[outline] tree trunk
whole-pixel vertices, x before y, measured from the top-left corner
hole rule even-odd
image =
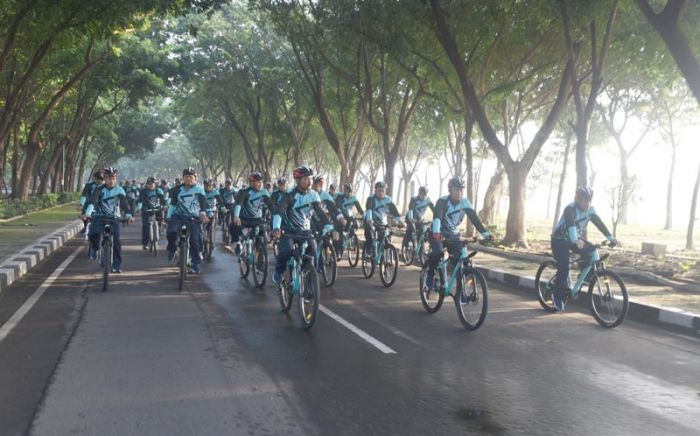
[[[562,169],[559,181],[557,197],[555,211],[554,215],[553,228],[557,224],[561,210],[564,187],[566,179],[567,174],[568,162],[570,152],[571,144],[571,135],[567,135],[566,144],[563,159]]]
[[[666,213],[666,220],[664,230],[672,230],[672,209],[673,179],[675,170],[676,158],[676,148],[674,145],[672,148],[671,164],[668,178],[667,187],[667,197],[666,202],[667,206]]]
[[[495,216],[498,208],[498,204],[503,191],[503,185],[505,178],[505,168],[499,163],[495,172],[491,178],[482,202],[483,204],[482,208],[479,212],[478,215],[483,222],[492,223],[495,221]]]
[[[694,249],[693,238],[694,225],[696,220],[696,212],[698,196],[698,192],[700,188],[700,164],[699,164],[691,202],[690,216],[688,229],[686,241],[686,249],[690,250]]]
[[[508,245],[515,245],[519,247],[527,248],[528,246],[526,235],[525,220],[525,204],[526,182],[528,172],[526,167],[521,163],[516,163],[511,168],[506,171],[508,178],[509,202],[509,207],[506,228],[506,234],[502,242]]]
[[[623,152],[621,152],[620,159],[620,187],[619,216],[618,220],[620,224],[627,224],[628,206],[630,197],[627,193],[633,188],[630,186],[631,182],[629,174],[628,156]]]

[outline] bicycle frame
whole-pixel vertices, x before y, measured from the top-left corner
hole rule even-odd
[[[375,229],[374,232],[375,235],[373,243],[374,253],[374,261],[378,266],[383,259],[385,247],[387,246],[388,239],[391,237],[391,232],[388,231],[388,226],[386,227],[381,227],[380,230],[387,230],[381,239],[378,237],[379,229]]]
[[[254,263],[255,257],[254,259],[255,254],[253,249],[253,245],[257,238],[264,237],[264,232],[261,232],[261,224],[253,228],[249,231],[247,235],[244,235],[244,238],[241,244],[246,252],[245,260],[251,265]]]
[[[302,259],[305,257],[311,257],[306,254],[308,247],[308,241],[304,240],[301,244],[295,244],[296,246],[294,253],[288,261],[288,266],[291,270],[292,274],[292,294],[299,295],[301,288],[301,269]]]
[[[591,254],[589,262],[584,269],[583,269],[576,282],[570,291],[571,297],[576,297],[581,290],[586,279],[589,273],[593,270],[597,277],[599,270],[604,271],[604,261],[608,256],[607,254],[601,257],[598,252],[598,245],[595,249]],[[571,266],[581,259],[575,259],[570,262]]]
[[[456,286],[458,278],[465,269],[471,268],[471,258],[477,253],[476,251],[468,252],[466,245],[463,245],[460,251],[460,254],[456,261],[456,264],[452,273],[443,288],[443,292],[446,296],[451,295]],[[438,265],[437,270],[442,276],[447,278],[447,265],[452,258],[448,257],[442,259]]]
[[[422,231],[416,237],[416,231],[414,230],[413,238],[414,240],[414,258],[418,256],[418,255],[424,248],[426,241],[426,237],[428,233],[427,231],[427,227],[430,223],[425,223],[422,227]]]

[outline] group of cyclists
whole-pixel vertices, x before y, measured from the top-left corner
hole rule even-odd
[[[304,165],[294,169],[291,183],[284,177],[278,178],[273,185],[266,183],[262,174],[256,171],[249,173],[246,187],[238,189],[230,177],[219,187],[215,179],[207,178],[200,185],[195,167],[185,168],[173,184],[149,176],[143,185],[134,180],[117,183],[118,170],[111,166],[95,172],[91,181],[85,185],[80,200],[81,217],[90,242],[90,257],[96,260],[100,246],[100,237],[104,223],[112,223],[114,242],[112,272],[120,274],[122,262],[119,222],[132,223],[139,212],[142,218],[142,244],[145,251],[149,243],[149,231],[153,219],[166,228],[168,261],[176,259],[178,231],[186,224],[189,241],[190,272],[201,273],[202,231],[208,231],[216,222],[224,228],[224,244],[232,243],[236,254],[241,254],[241,240],[247,229],[269,228],[272,239],[277,240],[278,248],[272,280],[278,286],[296,242],[306,241],[310,253],[314,258],[318,249],[314,236],[331,236],[337,257],[342,257],[343,247],[340,235],[352,228],[359,229],[354,211],[361,217],[365,240],[363,256],[372,256],[373,238],[383,238],[382,233],[391,225],[406,225],[406,238],[425,234],[430,250],[427,259],[427,274],[423,286],[431,290],[435,285],[435,273],[445,274],[437,268],[445,250],[456,260],[463,246],[460,240],[460,226],[467,217],[485,241],[494,241],[494,237],[481,221],[471,203],[464,195],[465,181],[457,176],[448,181],[448,194],[433,204],[425,186],[420,187],[417,196],[411,198],[406,215],[402,217],[391,197],[386,194],[387,184],[381,180],[374,185],[374,193],[366,199],[364,209],[356,197],[351,183],[342,184],[342,192],[337,193],[334,185],[325,190],[325,178]],[[618,243],[591,206],[593,193],[590,188],[582,187],[576,190],[574,202],[567,206],[552,233],[551,246],[558,268],[553,300],[557,310],[564,310],[564,297],[569,287],[569,251],[590,257],[597,257],[597,250],[583,239],[588,222],[592,221],[611,243]],[[428,209],[432,211],[432,222],[423,222]],[[445,277],[441,277],[440,283],[445,283]]]

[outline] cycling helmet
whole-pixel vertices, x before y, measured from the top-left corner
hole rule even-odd
[[[334,183],[329,186],[329,190],[335,190],[336,188],[335,184]]]
[[[197,173],[194,167],[188,167],[184,169],[183,168],[182,176],[189,175],[197,176]]]
[[[103,174],[103,170],[98,170],[94,172],[93,177],[94,178],[98,179],[102,179],[104,178]]]
[[[454,177],[449,180],[448,184],[448,188],[465,188],[465,182],[462,178],[458,177]]]
[[[225,184],[229,185],[233,183],[233,180],[230,178],[226,178],[225,183]]]
[[[251,173],[250,173],[248,177],[248,181],[251,182],[258,181],[262,181],[263,179],[263,177],[261,173],[256,171]]]
[[[379,181],[375,183],[375,189],[386,189],[387,185],[386,182],[382,181]]]
[[[325,182],[325,176],[324,176],[320,174],[318,175],[316,175],[313,179],[313,183],[316,184],[320,182]]]
[[[205,178],[204,184],[208,186],[213,186],[217,183],[216,182],[214,179],[210,178],[206,179]]]
[[[353,185],[350,183],[345,183],[343,186],[343,190],[346,192],[353,192]]]
[[[286,177],[279,177],[276,181],[277,185],[286,185],[288,182]]]
[[[146,182],[147,184],[150,183],[156,183],[156,181],[155,177],[148,177]]]
[[[114,176],[118,175],[118,170],[114,167],[107,167],[102,170],[102,174],[105,176]]]
[[[589,187],[586,186],[582,186],[577,189],[576,193],[576,197],[584,198],[584,199],[588,200],[592,200],[593,194],[593,190]]]
[[[305,166],[301,166],[297,168],[296,168],[293,173],[293,177],[296,179],[303,177],[309,176],[313,176],[314,175],[314,171],[310,168]]]

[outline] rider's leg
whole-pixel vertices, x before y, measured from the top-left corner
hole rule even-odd
[[[198,265],[201,261],[200,254],[202,250],[202,241],[201,228],[200,224],[194,223],[189,225],[188,225],[190,257],[193,265]]]
[[[569,287],[569,275],[570,263],[569,265],[570,256],[569,251],[571,247],[571,243],[567,240],[561,239],[551,239],[551,246],[554,258],[557,264],[557,270],[555,287],[554,291],[557,298],[563,298]]]
[[[95,218],[89,228],[88,236],[90,243],[90,256],[95,257],[99,249],[100,239],[101,234],[103,225],[99,219]]]
[[[435,270],[439,263],[442,256],[443,244],[441,240],[437,240],[431,237],[430,240],[431,251],[428,257],[428,266],[427,271],[426,284],[429,289],[433,288]]]
[[[365,251],[371,253],[373,250],[373,234],[371,225],[368,223],[364,223],[365,246]]]
[[[142,244],[145,248],[149,241],[150,228],[151,222],[150,223],[151,218],[151,214],[147,213],[144,211],[141,216],[142,224]]]
[[[121,226],[119,222],[112,223],[113,239],[113,269],[120,269],[122,259],[121,254],[121,249],[120,228]]]
[[[277,274],[281,277],[286,267],[287,263],[289,259],[293,253],[293,239],[290,237],[285,235],[280,238],[278,246],[278,254],[276,259],[275,272]]]

